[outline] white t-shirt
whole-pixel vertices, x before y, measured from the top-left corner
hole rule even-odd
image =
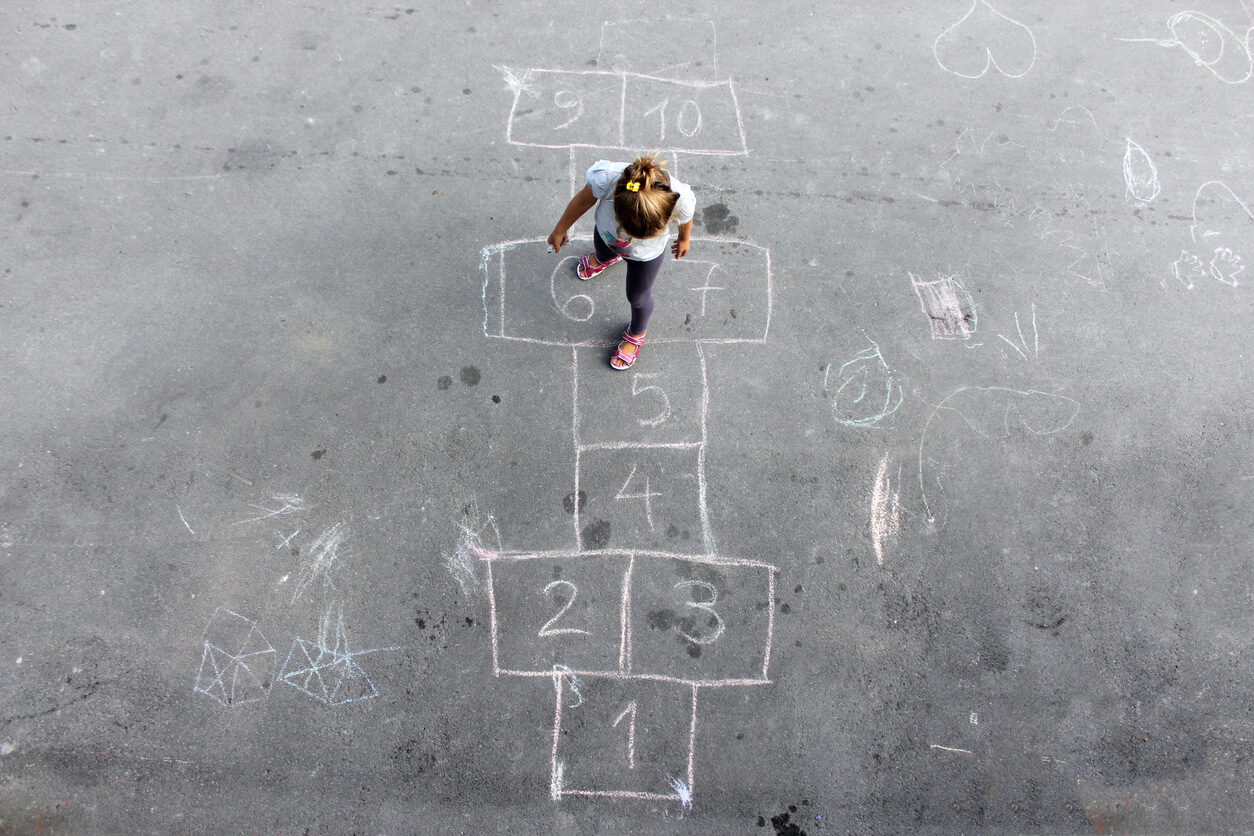
[[[649,261],[662,254],[666,249],[672,226],[684,224],[693,219],[696,203],[695,195],[691,187],[670,176],[669,188],[679,195],[667,228],[653,238],[639,239],[620,237],[619,224],[614,212],[613,202],[615,187],[629,163],[602,160],[593,165],[586,173],[587,182],[598,202],[595,211],[595,233],[613,251],[631,260]]]

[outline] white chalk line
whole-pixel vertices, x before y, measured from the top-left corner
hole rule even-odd
[[[718,566],[758,568],[778,573],[778,567],[773,564],[754,559],[725,557],[712,553],[702,554],[674,552],[644,549],[625,549],[571,550],[550,550],[485,553],[479,558],[489,565],[499,561],[550,560],[559,559],[573,559],[585,557],[631,557],[676,560],[691,562],[705,563]]]
[[[547,244],[547,238],[527,238],[504,241],[484,247],[481,251],[481,268],[486,272],[481,294],[484,306],[484,337],[508,340],[530,344],[577,348],[598,348],[617,345],[618,339],[589,339],[572,342],[567,340],[526,337],[506,333],[506,304],[507,282],[504,253],[523,245],[536,244]],[[765,344],[768,339],[773,312],[773,275],[769,248],[726,236],[698,236],[691,239],[693,244],[717,244],[751,248],[760,252],[765,262],[766,302],[765,319],[761,337],[668,337],[661,334],[649,341],[654,344],[687,343],[728,344]],[[499,255],[498,313],[499,325],[496,333],[492,333],[488,316],[488,293],[490,282],[487,266],[493,254]],[[591,242],[591,235],[579,235],[569,239],[568,246],[577,242]]]
[[[1037,49],[1035,38],[1030,28],[997,10],[984,0],[976,0],[966,14],[955,23],[945,29],[933,44],[933,54],[939,66],[947,72],[966,79],[975,79],[984,76],[991,67],[1009,78],[1019,78],[1027,74],[1035,63]],[[993,56],[991,48],[985,45],[984,49],[986,58],[984,68],[973,76],[947,67],[938,52],[938,46],[949,34],[962,26],[981,5],[994,15],[1024,30],[1031,41],[1032,55],[1027,67],[1022,72],[1014,73],[1008,72],[1001,67]]]
[[[195,533],[186,519],[180,507],[176,503],[176,509],[181,520],[189,532],[195,537]]]
[[[773,680],[767,678],[747,677],[714,679],[716,678],[680,677],[662,674],[626,673],[613,669],[590,669],[572,668],[568,671],[563,669],[558,675],[568,674],[588,679],[603,679],[621,681],[655,681],[695,687],[732,687],[766,685],[773,684]],[[493,673],[498,677],[507,677],[549,679],[556,675],[552,669],[521,670],[517,669],[503,668]]]
[[[972,751],[964,749],[944,746],[937,744],[930,744],[929,748],[936,750],[942,750],[947,752],[974,755]]]
[[[709,90],[723,87],[727,88],[736,122],[739,148],[675,148],[689,154],[708,156],[747,156],[749,152],[747,145],[740,105],[731,78],[719,81],[685,80],[625,71],[581,70],[574,71],[538,68],[527,69],[520,81],[506,124],[506,141],[513,145],[554,149],[593,148],[602,148],[619,151],[636,151],[639,147],[627,144],[625,134],[628,85],[632,80],[666,84],[697,90]],[[529,89],[533,75],[538,78],[542,73],[566,76],[596,76],[607,80],[617,78],[621,80],[618,128],[618,145],[610,146],[605,144],[573,141],[562,143],[526,141],[514,138],[514,119],[522,89]]]
[[[1013,395],[1026,396],[1038,395],[1049,398],[1067,401],[1074,406],[1071,414],[1063,425],[1050,430],[1038,431],[1029,426],[1025,418],[1016,410],[1025,429],[1036,435],[1045,435],[1060,432],[1070,426],[1079,408],[1079,402],[1066,396],[1032,390],[1017,390],[1006,387],[982,387],[964,386],[949,394],[937,404],[925,423],[918,447],[918,482],[929,522],[934,522],[935,518],[927,498],[924,477],[924,450],[927,434],[934,419],[943,410],[956,412],[976,434],[983,435],[958,408],[944,406],[949,400],[967,391],[988,392],[1001,392]],[[1016,406],[1012,403],[1005,406],[1005,422],[1008,433],[1010,410]]]

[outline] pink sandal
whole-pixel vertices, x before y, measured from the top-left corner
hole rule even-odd
[[[629,328],[623,332],[622,340],[615,350],[611,358],[610,367],[616,370],[625,370],[631,367],[639,355],[640,351],[645,339],[645,335],[636,336],[631,334]],[[637,346],[636,351],[630,354],[625,354],[621,348],[621,342],[626,342]],[[621,366],[613,364],[616,359],[623,364]]]
[[[577,275],[580,280],[588,280],[594,277],[607,268],[621,260],[621,256],[617,256],[607,262],[601,262],[597,268],[591,268],[589,264],[589,258],[594,254],[586,254],[580,257],[577,269]]]

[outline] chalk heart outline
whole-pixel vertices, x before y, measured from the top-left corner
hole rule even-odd
[[[976,0],[963,17],[942,32],[933,45],[934,56],[942,69],[963,78],[974,79],[982,77],[992,68],[1009,78],[1018,78],[1027,74],[1035,63],[1036,53],[1035,37],[1027,26],[1003,14],[984,0]],[[994,54],[994,48],[1003,57],[1000,63]],[[1020,54],[1028,55],[1026,62],[1021,58],[1014,58]]]

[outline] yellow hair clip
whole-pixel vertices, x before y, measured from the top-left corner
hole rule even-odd
[[[630,181],[625,184],[625,189],[632,192],[640,192],[640,183],[635,181]]]

